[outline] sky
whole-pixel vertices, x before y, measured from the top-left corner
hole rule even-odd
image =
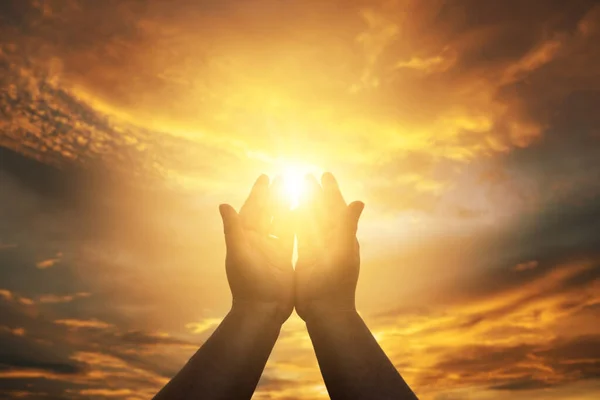
[[[558,399],[583,400],[600,398],[600,10],[598,1],[358,0],[173,0],[8,0],[0,2],[0,398],[51,399],[148,399],[169,380],[206,339],[228,311],[231,300],[224,269],[224,244],[217,204],[227,202],[239,208],[260,172],[273,176],[287,169],[334,172],[347,199],[367,203],[359,229],[362,263],[357,295],[358,310],[391,360],[422,400]],[[294,314],[285,324],[253,398],[259,400],[328,398],[303,321]]]

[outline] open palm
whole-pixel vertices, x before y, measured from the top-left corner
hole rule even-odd
[[[277,314],[277,318],[282,322],[288,318],[293,309],[293,289],[294,273],[292,265],[292,257],[294,237],[289,206],[282,195],[282,182],[278,178],[269,186],[269,178],[263,174],[255,183],[248,198],[238,214],[230,205],[224,204],[219,207],[223,219],[227,249],[226,264],[227,275],[233,297],[233,307],[266,308],[273,308]]]
[[[364,206],[363,202],[356,202],[346,205],[334,176],[326,172],[322,178],[322,187],[313,176],[307,176],[306,181],[307,192],[297,212],[298,260],[296,264],[295,297],[296,312],[305,320],[315,313],[331,313],[355,311],[355,291],[358,279],[360,262],[359,247],[356,237],[357,223]]]

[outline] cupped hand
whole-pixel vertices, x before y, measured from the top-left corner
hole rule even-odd
[[[294,273],[292,265],[292,256],[294,241],[294,234],[289,203],[284,200],[281,179],[277,179],[269,186],[269,179],[265,174],[257,179],[248,198],[238,214],[229,204],[220,205],[220,212],[223,220],[227,252],[226,257],[226,271],[233,298],[232,310],[251,313],[256,312],[269,312],[278,322],[283,323],[290,315],[294,307],[293,290]]]
[[[359,273],[360,261],[359,246],[356,235],[358,221],[364,207],[362,202],[356,202],[346,205],[337,183],[332,174],[326,172],[322,177],[320,185],[312,175],[306,176],[306,192],[302,199],[299,208],[295,211],[296,233],[298,240],[298,258],[295,271],[295,308],[300,317],[306,320],[319,315],[327,316],[332,313],[349,312],[356,312],[355,303],[355,292]]]

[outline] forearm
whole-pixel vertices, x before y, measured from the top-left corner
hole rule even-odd
[[[317,357],[321,371],[331,399],[391,399],[400,400],[407,399],[414,400],[416,397],[384,353],[364,322],[356,312],[346,312],[342,313],[315,315],[307,319],[307,326]]]
[[[250,399],[255,389],[265,365],[280,331],[281,325],[275,320],[273,311],[269,306],[263,307],[234,307],[212,335],[172,380],[155,396],[155,400],[222,399]]]

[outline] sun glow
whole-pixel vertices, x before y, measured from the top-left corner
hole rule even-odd
[[[300,199],[305,189],[305,175],[312,174],[319,178],[321,171],[317,168],[313,166],[301,164],[285,164],[281,170],[280,174],[283,178],[284,184],[284,195],[287,196],[291,204],[291,208],[294,209],[298,207]]]
[[[299,200],[304,190],[305,186],[305,181],[304,177],[306,174],[298,170],[294,169],[287,170],[283,174],[285,195],[288,197],[291,203],[291,208],[293,209],[299,206]]]

